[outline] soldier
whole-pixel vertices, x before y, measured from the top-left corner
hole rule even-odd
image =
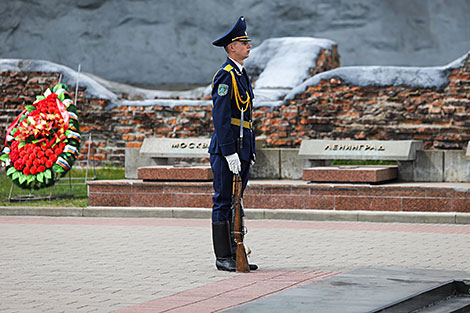
[[[228,55],[227,60],[215,74],[212,81],[212,95],[213,105],[212,112],[214,131],[209,148],[211,166],[213,173],[213,184],[214,190],[212,216],[212,231],[214,250],[216,257],[216,266],[218,270],[235,271],[236,267],[235,259],[236,245],[234,241],[231,204],[233,175],[240,174],[243,183],[242,194],[247,184],[249,170],[256,160],[255,151],[255,138],[252,126],[252,104],[254,96],[250,80],[243,66],[245,60],[249,55],[251,47],[250,40],[246,32],[246,23],[243,15],[226,34],[213,42],[213,45],[224,48]],[[258,266],[250,263],[250,270],[256,270]],[[237,138],[241,139],[241,147],[237,148]]]

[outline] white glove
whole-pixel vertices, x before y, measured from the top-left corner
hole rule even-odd
[[[253,154],[253,157],[250,162],[251,162],[251,166],[253,166],[255,164],[256,160],[256,154]]]
[[[241,171],[241,163],[237,153],[236,153],[229,155],[225,156],[226,159],[228,163],[229,169],[232,173],[237,174]]]

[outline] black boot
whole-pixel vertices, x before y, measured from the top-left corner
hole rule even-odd
[[[212,233],[214,250],[216,257],[216,266],[218,270],[221,270],[233,272],[236,271],[236,264],[235,260],[232,255],[232,249],[230,235],[230,225],[231,223],[227,220],[220,222],[212,222]]]
[[[233,229],[233,223],[229,223],[231,224],[230,234],[232,250],[233,259],[236,261],[237,248],[237,244],[235,240],[235,237]],[[249,264],[250,271],[253,271],[258,269],[258,266],[255,264]]]

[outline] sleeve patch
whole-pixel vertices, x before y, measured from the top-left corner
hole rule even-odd
[[[220,96],[224,96],[228,93],[229,87],[228,85],[224,84],[219,84],[218,89],[218,95]]]

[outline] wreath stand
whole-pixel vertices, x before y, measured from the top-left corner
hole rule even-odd
[[[71,169],[69,172],[67,177],[58,178],[56,181],[59,182],[54,184],[51,188],[49,195],[37,195],[33,194],[32,190],[29,190],[29,194],[25,194],[14,197],[12,195],[15,184],[12,182],[8,198],[9,202],[35,201],[40,200],[48,200],[61,199],[74,198],[72,191],[72,185],[86,185],[88,180],[96,180],[96,167],[93,159],[92,162],[93,177],[88,177],[89,168],[90,162],[90,155],[92,139],[92,133],[89,133],[88,148],[86,163],[85,176],[83,177],[71,177]],[[56,185],[59,186],[69,186],[69,191],[68,193],[53,195],[54,189]],[[84,180],[84,182],[72,183],[73,180]],[[61,184],[60,182],[62,181],[67,181]]]

